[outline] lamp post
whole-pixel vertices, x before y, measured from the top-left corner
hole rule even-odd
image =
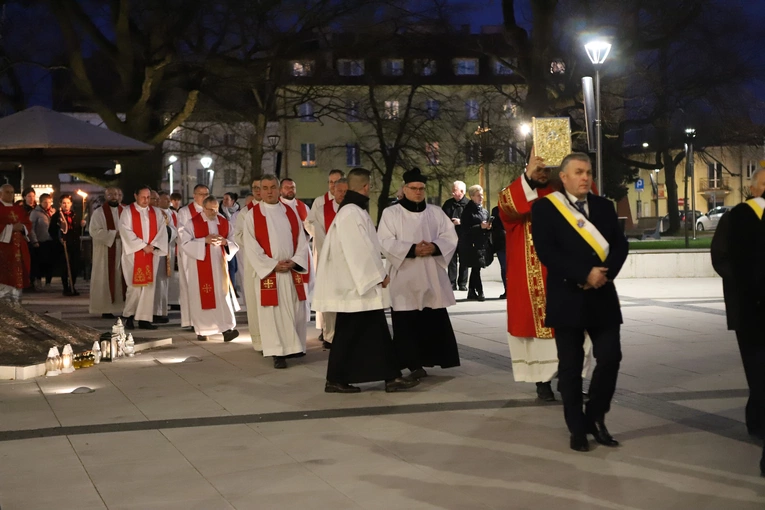
[[[597,181],[598,191],[602,196],[605,195],[603,185],[602,139],[601,97],[600,84],[600,67],[605,61],[611,49],[612,45],[605,41],[601,40],[597,40],[586,43],[585,47],[587,54],[595,68],[596,74],[595,85],[596,107],[596,134],[597,140],[596,163]]]
[[[205,156],[200,159],[200,163],[206,171],[208,181],[206,185],[207,185],[210,194],[212,195],[213,189],[214,170],[211,168],[212,162],[212,158],[209,156]]]
[[[276,151],[278,147],[280,140],[280,136],[277,134],[272,134],[267,136],[267,140],[270,151],[271,149],[272,156],[273,174],[277,176],[277,158]]]
[[[487,145],[486,138],[491,130],[489,123],[487,109],[482,109],[481,116],[481,122],[474,134],[479,138],[481,173],[485,174],[485,197],[487,210],[491,211],[491,203],[490,199],[491,195],[490,180],[489,165],[493,157],[493,149]]]
[[[690,194],[691,202],[692,230],[693,239],[696,240],[695,194],[695,180],[694,157],[694,152],[693,141],[696,135],[696,128],[688,128],[685,130],[686,138],[686,171],[685,200],[684,204],[685,208],[686,236],[686,247],[688,247],[688,235],[687,231],[688,213],[688,182],[690,179],[691,190]]]
[[[170,194],[174,193],[174,164],[178,159],[176,155],[171,155],[168,157],[169,165],[168,169],[169,179],[169,186]]]

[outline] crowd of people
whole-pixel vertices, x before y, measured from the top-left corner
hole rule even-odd
[[[585,153],[571,153],[560,163],[558,184],[553,184],[550,168],[533,151],[525,172],[500,192],[498,205],[490,212],[483,207],[483,188],[455,181],[451,197],[441,208],[426,202],[427,178],[416,167],[404,173],[400,197],[384,211],[376,228],[368,213],[371,173],[363,168],[328,173],[328,189],[309,206],[297,198],[296,182],[266,174],[254,181],[242,208],[231,193],[219,202],[203,184],[195,186],[191,203],[181,206],[181,196],[140,186],[131,205],[123,205],[120,189],[107,188],[104,205],[91,214],[89,229],[93,242],[90,312],[106,318],[124,316],[127,329],[154,329],[167,322],[169,309],[180,309],[182,327],[191,328],[200,342],[220,333],[226,343],[238,336],[235,313],[241,296],[245,304],[253,350],[273,360],[274,369],[287,369],[288,360],[305,355],[310,310],[314,310],[321,343],[329,352],[325,392],[358,393],[360,383],[383,381],[388,392],[410,389],[428,375],[426,368],[460,366],[459,351],[447,308],[455,304],[455,291],[467,291],[467,300],[485,301],[480,272],[498,256],[507,305],[508,337],[515,381],[536,383],[538,399],[555,401],[552,380],[557,378],[572,450],[589,451],[588,434],[605,447],[619,446],[605,425],[621,362],[620,328],[622,317],[614,281],[627,257],[628,245],[611,202],[597,194],[593,184],[591,160]],[[65,258],[64,294],[74,295],[79,261],[79,236],[84,223],[72,210],[71,197],[62,195],[57,212],[49,195],[24,194],[23,204],[13,204],[13,187],[0,187],[0,264],[0,296],[18,300],[22,289],[49,283],[61,253]],[[765,170],[753,176],[755,198],[735,208],[721,225],[713,247],[714,265],[724,278],[729,327],[737,332],[751,394],[745,415],[750,433],[762,436],[765,419],[765,345],[752,319],[759,312],[756,288],[762,279],[754,257],[763,238]],[[594,357],[596,363],[586,393],[582,384]],[[384,312],[391,310],[392,336]]]

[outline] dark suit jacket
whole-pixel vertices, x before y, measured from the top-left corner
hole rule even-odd
[[[735,207],[721,218],[713,239],[711,252],[713,265],[717,273],[722,277],[728,329],[739,331],[761,330],[761,318],[765,312],[765,270],[762,266],[763,255],[765,255],[765,216],[759,220],[749,205],[742,203]]]
[[[548,269],[546,284],[547,298],[545,326],[554,328],[561,327],[584,328],[616,325],[623,323],[618,296],[613,281],[598,289],[583,290],[579,285],[584,285],[593,267],[607,267],[609,280],[615,279],[625,262],[628,252],[628,243],[620,227],[613,203],[605,198],[588,194],[589,219],[610,245],[610,253],[603,263],[587,242],[575,230],[548,199],[539,200],[532,207],[532,231],[534,247],[540,260]]]

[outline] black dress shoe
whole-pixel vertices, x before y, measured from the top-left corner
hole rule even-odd
[[[505,299],[507,298],[506,293],[507,292],[503,293],[499,296],[499,299]]]
[[[239,331],[235,329],[231,329],[224,332],[223,331],[223,336],[224,342],[229,342],[238,337],[239,335]]]
[[[589,428],[589,432],[599,444],[609,447],[619,447],[619,442],[613,438],[610,434],[603,421],[599,420],[600,421],[591,421]]]
[[[285,357],[281,356],[274,356],[274,359],[273,364],[275,369],[286,369],[287,367],[287,363]]]
[[[452,289],[453,291],[457,291],[458,289],[458,287],[456,283],[452,283]]]
[[[478,295],[477,293],[477,301],[481,302],[485,301],[485,297],[483,293],[479,293]]]
[[[299,352],[291,354],[285,356],[286,359],[300,358],[305,356],[307,354],[304,352]]]
[[[553,402],[556,400],[550,382],[537,382],[536,384],[537,394],[538,398],[543,401],[548,402]]]
[[[575,451],[582,452],[589,452],[589,445],[586,434],[571,434],[570,439],[570,448]]]
[[[134,320],[132,316],[125,319],[124,326],[126,330],[133,330],[135,329]]]
[[[459,291],[466,291],[468,290],[466,286],[464,285],[460,285],[458,288]]]
[[[165,316],[161,316],[155,315],[154,314],[152,322],[156,323],[163,324],[169,323],[169,317]]]
[[[101,318],[106,319],[114,319],[116,318],[113,314],[109,313],[103,313],[101,316]]]
[[[477,294],[472,292],[468,292],[466,299],[470,301],[478,300],[478,296]]]
[[[331,350],[332,345],[331,343],[326,341],[322,341],[322,347],[327,350]]]
[[[325,393],[358,393],[362,390],[358,387],[347,384],[341,383],[335,383],[327,381],[325,385]]]
[[[324,342],[324,337],[323,332],[321,332],[318,338],[319,342]]]
[[[201,335],[197,335],[197,341],[207,341],[209,337]]]
[[[396,392],[402,390],[406,390],[417,386],[420,382],[419,380],[406,377],[400,377],[395,379],[386,381],[385,384],[385,391],[389,393]]]
[[[148,321],[139,321],[138,324],[138,328],[141,329],[150,330],[154,330],[158,329],[158,327]]]
[[[427,372],[423,369],[425,368],[420,367],[409,374],[409,377],[413,379],[417,379],[418,380],[428,376]]]
[[[180,311],[180,305],[169,305],[169,310],[174,311]]]

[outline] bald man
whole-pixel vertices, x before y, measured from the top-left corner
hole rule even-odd
[[[89,313],[95,315],[99,314],[104,318],[114,318],[120,314],[124,306],[126,287],[121,268],[122,247],[119,232],[119,219],[124,208],[119,202],[120,191],[113,186],[105,190],[105,204],[93,212],[91,219],[90,231],[92,239],[92,266],[89,309]]]

